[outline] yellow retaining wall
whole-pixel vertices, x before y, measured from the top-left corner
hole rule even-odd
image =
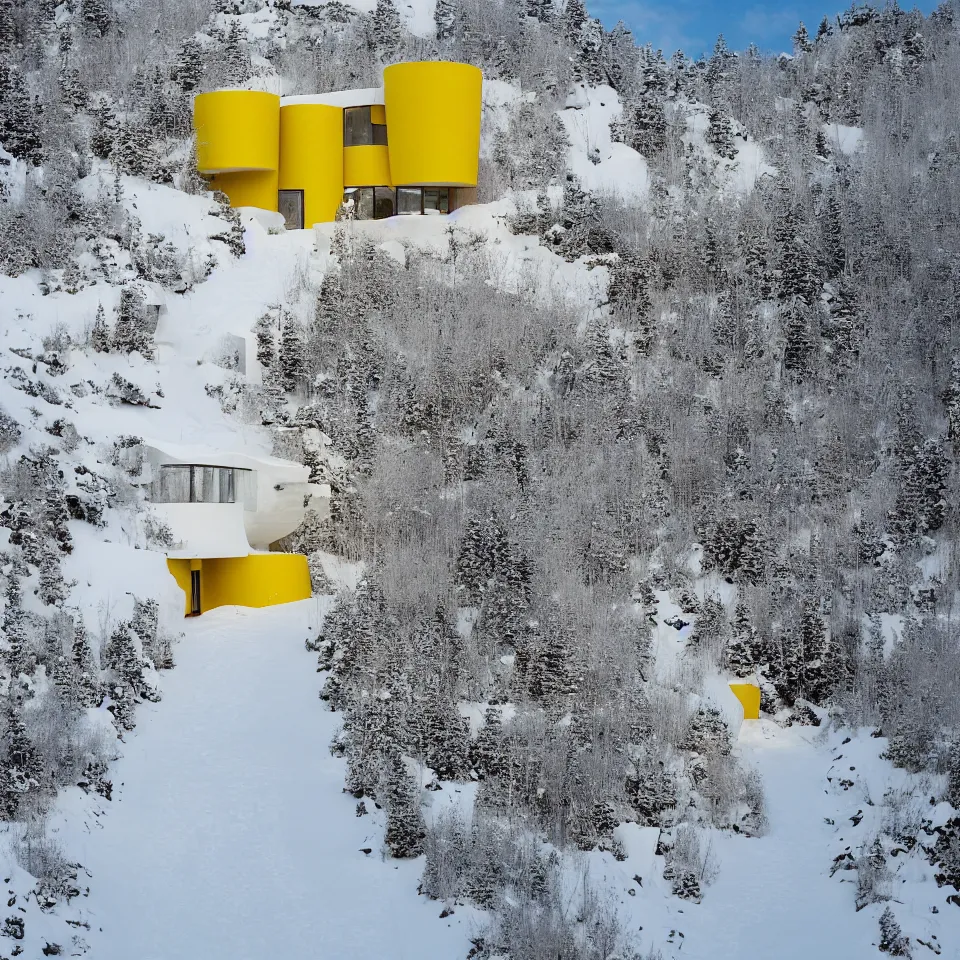
[[[482,95],[482,73],[472,65],[448,62],[414,62],[391,65],[384,69],[384,93],[388,132],[389,165],[394,184],[468,186],[477,185]]]
[[[200,173],[216,175],[212,185],[228,194],[232,206],[254,206],[276,211],[280,142],[280,97],[263,91],[223,90],[199,95],[194,99],[194,125],[197,141],[197,166]]]
[[[741,703],[743,707],[745,720],[759,720],[760,710],[761,693],[759,687],[752,684],[730,684],[730,689]]]
[[[280,553],[264,553],[235,558],[221,558],[197,560],[179,559],[168,559],[168,568],[185,594],[185,616],[190,614],[190,569],[200,569],[201,612],[227,605],[262,607],[306,599],[313,595],[307,559],[303,555]]]
[[[280,111],[280,158],[279,189],[304,190],[304,227],[310,229],[315,223],[332,222],[343,197],[344,177],[343,112],[342,108],[318,104],[299,104],[282,107]]]
[[[347,146],[343,151],[343,183],[344,187],[359,186],[393,186],[388,146],[379,145]]]

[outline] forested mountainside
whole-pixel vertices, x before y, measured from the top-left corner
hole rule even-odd
[[[729,50],[721,37],[707,59],[654,50],[620,24],[609,32],[577,1],[448,0],[410,6],[253,0],[0,0],[0,401],[3,700],[0,817],[10,824],[12,874],[37,878],[27,925],[61,923],[88,891],[70,854],[44,832],[59,790],[111,794],[109,763],[175,659],[177,596],[162,561],[166,535],[144,506],[137,446],[145,432],[185,422],[305,463],[335,491],[330,522],[310,518],[285,547],[309,554],[318,592],[337,594],[315,639],[321,698],[343,718],[334,743],[360,816],[383,808],[388,856],[423,859],[421,895],[475,911],[474,957],[674,956],[682,941],[640,933],[573,864],[630,862],[627,823],[656,831],[657,896],[710,906],[714,837],[754,842],[768,829],[762,773],[749,763],[712,692],[741,676],[758,678],[764,713],[782,727],[824,728],[823,746],[863,758],[823,783],[853,826],[821,853],[836,898],[875,949],[899,956],[960,951],[960,653],[956,639],[960,321],[960,7],[951,0],[931,14],[858,6],[810,31],[799,24],[791,56]],[[367,225],[346,220],[291,243],[205,193],[190,138],[192,96],[225,85],[304,93],[378,85],[383,65],[406,59],[457,59],[481,66],[485,79],[480,201],[443,224]],[[250,381],[215,349],[224,302],[257,342],[263,383]],[[165,360],[149,323],[144,294],[159,287],[177,308],[179,354]],[[423,801],[454,783],[463,801],[434,816]],[[3,933],[13,948],[25,931],[14,906]],[[309,440],[319,429],[333,441],[326,457]]]

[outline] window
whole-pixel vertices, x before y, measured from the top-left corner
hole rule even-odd
[[[396,207],[396,191],[391,187],[374,187],[374,219],[381,219],[394,216]]]
[[[304,190],[280,190],[278,194],[278,210],[284,217],[286,230],[298,230],[304,228]]]
[[[223,467],[182,465],[167,465],[160,468],[159,478],[151,484],[150,499],[157,503],[203,503],[220,504],[237,502],[238,491],[246,509],[255,509],[255,487],[252,483],[253,471]]]
[[[382,186],[375,187],[348,187],[344,192],[343,202],[354,201],[354,217],[361,220],[380,219],[396,215],[397,193],[394,188]]]
[[[449,211],[449,188],[443,187],[438,188],[434,187],[423,188],[423,211],[426,215],[428,213],[447,214]]]
[[[372,126],[369,107],[353,107],[344,109],[344,147],[354,146],[371,145],[373,141],[372,136]]]
[[[405,186],[396,188],[396,213],[402,215],[425,214],[447,214],[449,210],[449,187],[427,187]],[[377,188],[378,196],[381,188]]]
[[[387,129],[385,121],[385,114],[382,105],[373,107],[367,106],[344,108],[344,146],[387,145]]]
[[[420,214],[422,211],[422,192],[420,188],[412,187],[397,187],[397,213],[401,215]]]

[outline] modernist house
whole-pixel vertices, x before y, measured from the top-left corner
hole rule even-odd
[[[342,202],[352,201],[356,218],[371,219],[407,214],[443,214],[475,201],[479,159],[482,74],[475,66],[449,62],[409,62],[385,67],[383,87],[310,96],[283,97],[260,91],[224,90],[198,95],[193,106],[199,171],[236,206],[251,206],[283,213],[288,230],[333,221]]]
[[[276,458],[217,452],[204,448],[146,442],[144,461],[150,468],[148,500],[172,531],[173,545],[168,551],[168,567],[186,595],[185,614],[194,615],[225,604],[259,607],[311,597],[311,581],[305,556],[270,551],[271,544],[295,530],[304,518],[307,504],[323,518],[329,514],[330,486],[308,483],[308,467]]]

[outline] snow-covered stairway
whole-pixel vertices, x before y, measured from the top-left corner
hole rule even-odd
[[[814,960],[820,958],[859,960],[877,956],[875,917],[854,914],[854,890],[828,875],[836,829],[827,821],[838,817],[837,798],[826,791],[825,775],[831,763],[828,748],[815,745],[816,728],[804,727],[783,729],[769,721],[745,723],[738,743],[746,761],[760,772],[763,779],[770,829],[763,838],[747,838],[729,834],[715,834],[714,853],[719,871],[716,882],[707,888],[701,905],[672,901],[668,923],[685,935],[676,956],[690,960],[713,960],[746,956],[775,957],[779,960]]]
[[[350,960],[454,960],[469,952],[468,927],[456,915],[440,921],[440,906],[416,895],[422,863],[381,861],[382,826],[378,812],[357,819],[353,799],[342,793],[343,761],[331,757],[328,746],[339,720],[317,698],[321,679],[303,642],[317,620],[316,600],[259,610],[225,607],[184,623],[186,635],[175,650],[178,667],[165,677],[163,702],[140,708],[137,725],[114,768],[115,797],[101,817],[90,817],[86,826],[68,814],[60,843],[90,871],[88,956],[97,960],[257,960],[268,957]]]

